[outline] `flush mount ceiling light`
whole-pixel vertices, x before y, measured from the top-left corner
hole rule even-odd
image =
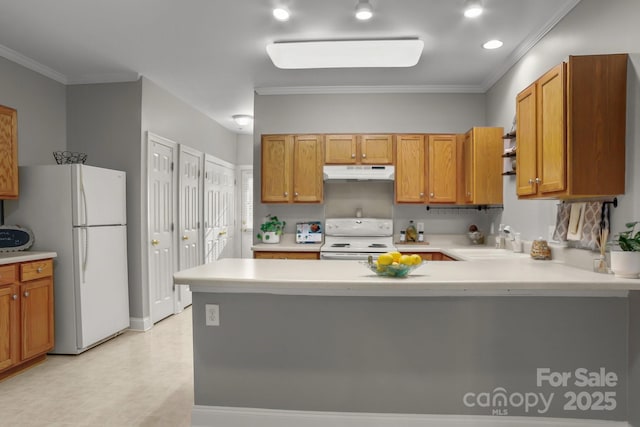
[[[503,42],[499,40],[494,40],[496,39],[488,41],[487,42],[483,44],[483,48],[490,50],[497,49],[503,46]]]
[[[356,10],[355,15],[357,19],[362,20],[369,20],[373,15],[373,10],[371,4],[366,0],[360,0],[356,6]]]
[[[474,18],[480,16],[483,12],[483,8],[481,0],[466,0],[464,8],[464,16],[470,18]]]
[[[238,126],[245,126],[249,124],[250,124],[253,119],[253,117],[249,115],[243,115],[240,114],[236,115],[231,116]]]
[[[278,20],[281,21],[287,21],[290,17],[290,13],[288,9],[283,6],[279,6],[274,8],[272,12],[274,17]]]
[[[423,41],[416,39],[381,39],[377,40],[367,40],[284,42],[278,42],[270,44],[266,47],[267,52],[276,67],[283,69],[350,68],[412,67],[417,64],[420,58],[424,45]]]

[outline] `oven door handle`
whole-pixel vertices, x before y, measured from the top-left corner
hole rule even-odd
[[[376,253],[351,253],[347,252],[343,253],[324,253],[320,252],[320,260],[362,260],[366,261],[369,257],[369,256],[373,256],[375,259],[380,254]]]

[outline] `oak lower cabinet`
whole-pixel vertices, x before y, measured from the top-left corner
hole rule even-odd
[[[322,169],[324,158],[323,135],[263,135],[261,145],[261,164],[262,168],[261,183],[261,199],[263,203],[323,203],[323,180]]]
[[[440,252],[411,252],[401,251],[401,254],[405,254],[409,255],[415,253],[421,257],[425,261],[456,261],[455,259],[450,257],[447,255]]]
[[[325,135],[325,164],[393,164],[393,139],[392,135],[384,134],[380,135],[370,134],[336,134],[332,135]]]
[[[18,150],[17,143],[17,110],[0,105],[0,199],[16,199],[18,196],[18,161],[17,154]]]
[[[320,252],[305,252],[289,251],[291,252],[283,251],[254,251],[254,259],[301,259],[320,260]]]
[[[460,157],[458,155],[458,135],[396,135],[396,159],[395,202],[400,203],[440,203],[455,204],[458,199],[458,165]]]
[[[502,156],[504,145],[502,137],[503,128],[495,127],[474,127],[465,134],[463,146],[464,180],[464,202],[468,204],[482,205],[503,204],[503,190],[502,173],[503,163]]]
[[[623,54],[604,55],[570,56],[568,62],[557,65],[517,95],[516,102],[517,130],[516,191],[519,198],[554,198],[563,199],[608,196],[623,194],[625,187],[625,156],[627,55]]]
[[[45,359],[47,352],[54,347],[53,266],[52,259],[48,259],[0,266],[0,380]]]

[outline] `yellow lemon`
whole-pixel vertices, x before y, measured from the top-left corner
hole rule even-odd
[[[412,265],[414,261],[411,255],[401,255],[398,262],[401,264],[406,265]]]
[[[418,265],[422,263],[422,258],[421,256],[417,254],[412,254],[411,257],[412,265]]]
[[[398,262],[402,254],[399,252],[395,251],[393,252],[389,252],[393,259],[393,261]]]
[[[393,256],[389,253],[384,253],[379,256],[377,260],[379,266],[383,266],[390,265],[393,261]]]

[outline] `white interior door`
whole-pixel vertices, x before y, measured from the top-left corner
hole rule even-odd
[[[147,140],[148,156],[148,240],[146,244],[148,252],[148,269],[149,291],[151,303],[151,321],[155,323],[167,317],[176,311],[177,297],[173,283],[173,274],[176,269],[176,233],[174,223],[176,215],[176,198],[177,178],[173,160],[177,157],[177,144],[171,141],[148,132]]]
[[[179,213],[179,269],[182,270],[202,265],[202,257],[200,229],[202,220],[201,197],[202,192],[201,173],[203,158],[202,153],[184,145],[180,145],[179,156],[179,201],[178,205]],[[179,294],[180,307],[183,308],[191,304],[192,300],[191,293],[186,285],[180,285]]]
[[[206,154],[205,159],[205,206],[204,210],[205,220],[205,262],[211,262],[220,258],[234,257],[235,229],[235,170],[234,165]]]
[[[241,166],[239,173],[241,194],[240,199],[240,232],[241,236],[240,243],[240,254],[242,258],[252,258],[253,254],[251,248],[253,244],[253,166]]]

